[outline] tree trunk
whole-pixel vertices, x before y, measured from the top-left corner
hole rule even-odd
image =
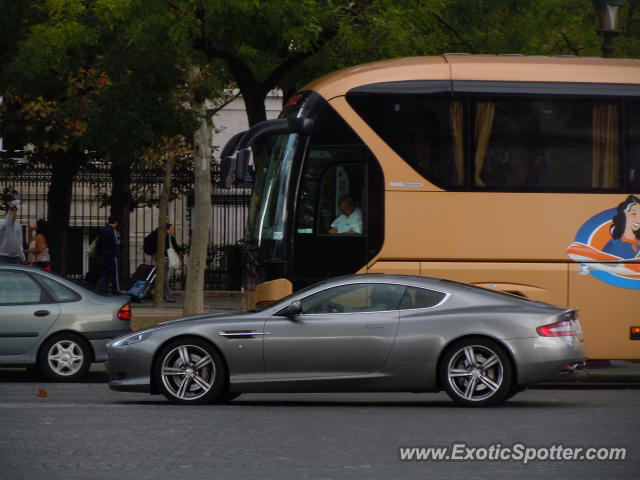
[[[268,92],[258,88],[240,88],[245,104],[245,108],[247,115],[249,127],[251,127],[258,123],[267,119],[265,102]]]
[[[207,252],[212,215],[211,195],[212,191],[210,170],[211,166],[211,124],[206,115],[206,106],[204,102],[200,103],[194,103],[193,108],[200,118],[199,128],[194,133],[195,154],[194,159],[195,192],[194,211],[192,215],[192,228],[189,258],[187,268],[187,276],[183,312],[184,316],[204,312],[204,276],[206,268]],[[197,68],[191,73],[195,75],[201,74]]]
[[[129,241],[130,225],[130,215],[132,199],[130,190],[131,182],[131,168],[129,164],[117,163],[112,163],[111,172],[112,181],[111,200],[111,214],[117,218],[122,241],[120,250],[119,269],[121,280],[121,285],[125,285],[130,277],[130,245]]]
[[[170,154],[165,157],[163,168],[163,182],[162,189],[160,193],[159,212],[158,230],[156,254],[156,279],[153,299],[155,307],[161,308],[165,306],[164,297],[164,287],[165,273],[164,262],[166,238],[166,228],[168,212],[168,206],[173,168],[175,161],[175,156]]]
[[[82,162],[83,157],[80,151],[72,150],[68,152],[54,152],[50,156],[52,170],[50,183],[47,196],[48,220],[49,232],[48,245],[51,258],[51,264],[53,271],[65,275],[67,271],[66,254],[73,186],[74,179]]]

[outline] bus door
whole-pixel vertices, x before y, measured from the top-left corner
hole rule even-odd
[[[301,176],[296,205],[291,279],[296,289],[329,277],[358,272],[380,249],[384,211],[382,205],[383,197],[382,175],[376,162],[364,146],[312,146],[308,150]]]

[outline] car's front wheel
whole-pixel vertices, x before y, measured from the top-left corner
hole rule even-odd
[[[43,375],[48,379],[55,382],[75,382],[84,378],[91,364],[91,351],[87,341],[77,334],[71,333],[62,333],[53,336],[44,342],[40,349],[38,357],[38,368]]]
[[[446,350],[440,368],[440,375],[441,383],[447,393],[456,403],[466,406],[483,406],[494,405],[504,401],[513,387],[513,370],[505,349],[494,341],[482,338],[469,338],[456,343]]]
[[[155,379],[163,394],[168,400],[175,403],[190,404],[201,404],[214,402],[223,393],[226,380],[226,369],[224,363],[214,348],[203,340],[192,338],[187,338],[174,341],[166,345],[160,352],[155,367]]]

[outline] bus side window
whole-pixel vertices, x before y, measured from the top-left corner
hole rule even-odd
[[[321,183],[319,203],[319,214],[318,233],[331,233],[332,225],[336,219],[342,215],[340,208],[340,201],[348,196],[352,200],[354,208],[358,210],[358,214],[362,217],[362,209],[363,207],[365,171],[364,165],[354,165],[338,164],[329,169],[323,177]],[[360,230],[362,230],[362,221],[361,224]]]
[[[297,234],[328,234],[333,222],[341,213],[338,206],[340,198],[345,195],[350,195],[362,213],[365,194],[365,167],[363,163],[345,163],[349,162],[364,162],[364,153],[362,148],[356,147],[312,147],[309,151],[302,179],[302,188],[299,196],[296,229]]]
[[[536,190],[541,189],[570,189],[591,190],[620,188],[620,158],[617,145],[619,141],[618,110],[617,104],[589,99],[554,99],[542,97],[538,99],[520,98],[499,98],[478,100],[475,105],[474,152],[474,186],[483,188],[518,189]]]
[[[640,102],[629,102],[626,110],[628,113],[628,139],[626,151],[627,155],[627,183],[631,191],[636,192],[640,190]]]

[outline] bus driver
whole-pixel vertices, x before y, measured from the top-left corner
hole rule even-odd
[[[329,231],[329,233],[336,233],[340,234],[344,233],[351,234],[362,234],[362,213],[351,196],[352,195],[346,194],[340,197],[338,204],[338,208],[341,213],[333,222]]]

